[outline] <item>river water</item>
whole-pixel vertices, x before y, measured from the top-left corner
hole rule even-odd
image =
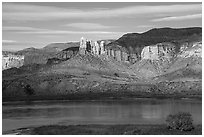
[[[38,126],[52,124],[61,124],[65,125],[76,124],[161,124],[165,123],[166,116],[170,114],[174,114],[178,112],[190,112],[193,117],[193,124],[202,124],[202,100],[181,99],[177,100],[171,99],[135,99],[128,101],[56,101],[28,102],[30,103],[22,102],[11,102],[3,103],[2,110],[3,113],[2,118],[2,128],[3,132],[14,129],[32,126]]]

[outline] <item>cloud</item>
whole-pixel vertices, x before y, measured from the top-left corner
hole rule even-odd
[[[186,4],[180,5],[182,4],[170,5],[162,5],[140,6],[134,6],[118,8],[100,9],[88,9],[84,10],[65,8],[51,6],[47,6],[33,5],[29,3],[28,4],[6,3],[4,1],[3,5],[2,10],[3,8],[2,16],[4,21],[34,21],[43,20],[45,21],[50,20],[54,20],[65,19],[63,20],[72,19],[85,19],[90,18],[88,19],[99,18],[108,18],[119,17],[138,16],[147,14],[151,14],[172,13],[176,13],[180,12],[185,13],[187,12],[200,13],[202,12],[202,4],[190,4],[184,5]]]
[[[202,14],[195,14],[191,15],[179,16],[167,17],[161,18],[150,20],[153,22],[169,21],[177,21],[186,20],[195,19],[202,18]]]
[[[2,40],[2,43],[16,43],[18,41],[10,40]]]
[[[1,28],[3,29],[1,30],[6,31],[11,31],[12,33],[25,34],[43,34],[58,35],[63,34],[61,35],[66,34],[107,34],[120,33],[122,32],[118,32],[104,31],[74,31],[64,30],[60,30],[44,29],[32,27],[28,27],[14,26],[5,26]],[[96,24],[94,25],[98,27],[98,28],[105,28],[105,26],[101,25],[102,26],[98,25],[98,26]],[[78,26],[77,24],[76,26]]]
[[[65,26],[77,28],[82,29],[88,30],[101,29],[108,29],[113,27],[109,26],[106,26],[101,24],[93,23],[69,23],[71,24],[66,24]]]
[[[151,28],[149,27],[153,28],[155,26],[151,25],[138,25],[137,28]]]
[[[42,30],[44,31],[31,31],[19,32],[17,33],[30,34],[105,34],[116,33],[118,32],[114,32],[102,31],[83,31],[85,32],[81,31],[71,31],[57,30],[44,30],[46,31]]]
[[[33,31],[46,30],[44,29],[30,27],[16,26],[3,26],[2,29],[4,31]]]

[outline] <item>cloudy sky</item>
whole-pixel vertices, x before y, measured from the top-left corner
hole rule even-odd
[[[91,2],[83,3],[64,3],[60,2],[48,3],[13,3],[9,2],[9,3],[4,2],[2,6],[2,40],[3,50],[20,50],[29,47],[41,48],[52,42],[61,42],[78,41],[83,36],[89,39],[95,40],[106,39],[116,39],[129,32],[143,32],[152,28],[169,27],[175,28],[188,27],[202,27],[202,3],[136,3],[109,3],[89,3]]]

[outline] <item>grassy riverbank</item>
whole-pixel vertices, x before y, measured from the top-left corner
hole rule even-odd
[[[3,96],[2,98],[3,102],[18,101],[31,101],[56,100],[131,100],[137,98],[153,98],[164,99],[169,98],[178,99],[187,98],[198,99],[202,99],[202,95],[194,94],[185,94],[187,93],[181,94],[183,93],[175,94],[177,93],[171,94],[160,94],[156,93],[138,92],[137,93],[131,92],[106,92],[102,93],[102,92],[97,93],[91,92],[88,92],[84,93],[75,93],[63,95],[40,95],[22,96],[14,96],[16,97],[8,96]]]
[[[167,129],[166,125],[71,125],[67,126],[61,125],[47,125],[49,126],[44,126],[28,128],[24,128],[7,132],[2,134],[19,134],[38,135],[201,135],[202,133],[202,125],[198,125],[191,131],[187,131],[171,130]]]

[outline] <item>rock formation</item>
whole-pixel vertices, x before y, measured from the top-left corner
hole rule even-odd
[[[100,44],[96,41],[95,42],[91,40],[86,40],[86,39],[82,37],[80,41],[80,45],[79,52],[80,54],[85,55],[86,53],[87,52],[92,53],[94,55],[101,55],[106,53],[105,44],[104,46],[104,41],[101,41]]]
[[[171,43],[158,43],[160,44],[152,45],[144,47],[141,53],[141,59],[159,60],[162,56],[163,57],[168,59],[173,57],[176,51],[175,45],[174,45]]]
[[[100,44],[100,54],[105,54],[106,50],[105,52],[104,41],[101,41]]]
[[[80,41],[79,53],[85,55],[86,53],[86,39],[82,37]]]
[[[108,49],[107,50],[107,55],[110,57],[112,57],[118,61],[128,61],[128,53],[126,53],[126,52],[122,50]]]
[[[2,68],[3,70],[8,69],[14,67],[18,68],[22,66],[23,66],[24,62],[24,56],[18,55],[9,54],[5,55],[2,55]]]
[[[195,97],[202,95],[202,40],[200,36],[201,31],[198,29],[192,30],[182,29],[177,35],[176,30],[162,29],[161,31],[153,30],[143,34],[133,34],[124,36],[117,43],[111,44],[104,43],[100,41],[91,41],[84,38],[81,39],[79,48],[68,49],[61,52],[58,57],[49,61],[51,65],[26,65],[22,67],[5,70],[2,74],[2,91],[3,99],[19,97],[28,97],[24,95],[24,90],[21,85],[24,83],[31,86],[35,91],[37,96],[36,97],[40,95],[46,98],[51,94],[55,99],[58,95],[63,97],[66,95],[71,98],[76,95],[84,94],[85,98],[88,94],[95,93],[108,93],[113,92],[117,95],[125,95],[129,90],[131,94],[127,96],[131,97],[134,93],[137,97],[147,93],[148,98],[152,95],[169,95],[182,96],[186,95]],[[42,58],[41,54],[45,55],[46,51],[39,54],[35,54],[35,61],[37,57]],[[34,55],[34,50],[31,48],[30,54]],[[64,61],[58,59],[58,58],[67,59]],[[137,63],[131,64],[128,62],[136,62]]]
[[[99,55],[100,50],[100,46],[99,46],[98,42],[96,42],[94,43],[95,51],[95,55]]]
[[[105,41],[98,41],[100,42],[95,41],[95,42],[91,40],[84,40],[86,39],[82,37],[80,41],[80,48],[79,53],[83,55],[85,55],[87,51],[88,52],[94,55],[98,56],[102,55],[106,55],[107,57],[111,57],[118,61],[122,61],[126,62],[127,60],[129,63],[129,55],[126,49],[121,47],[122,46],[109,47],[105,45]]]
[[[201,40],[202,42],[202,28],[200,27],[194,27],[192,28],[181,28],[177,29],[169,28],[155,28],[143,33],[129,33],[125,34],[117,40],[116,40],[112,42],[107,45],[109,47],[113,47],[118,45],[123,47],[127,49],[125,50],[128,50],[129,57],[129,61],[132,63],[134,63],[142,59],[141,58],[140,56],[142,51],[144,47],[151,45],[156,45],[157,43],[170,42],[176,42],[175,44],[177,45],[176,48],[179,48],[180,43],[186,42],[188,43],[192,41],[197,41]]]
[[[195,42],[197,43],[193,43],[192,47],[186,48],[188,46],[182,46],[181,49],[181,54],[178,55],[178,57],[187,58],[192,56],[197,57],[202,57],[202,42]]]
[[[157,44],[144,47],[141,53],[141,60],[137,62],[133,65],[130,67],[134,70],[143,74],[144,76],[149,77],[155,77],[157,76],[166,74],[167,77],[176,77],[176,75],[179,75],[183,77],[189,77],[191,73],[192,75],[197,77],[202,71],[202,42],[198,41],[197,42],[193,42],[189,43],[185,42],[184,43],[180,45],[176,45],[173,43],[168,42],[163,43],[159,43]]]

